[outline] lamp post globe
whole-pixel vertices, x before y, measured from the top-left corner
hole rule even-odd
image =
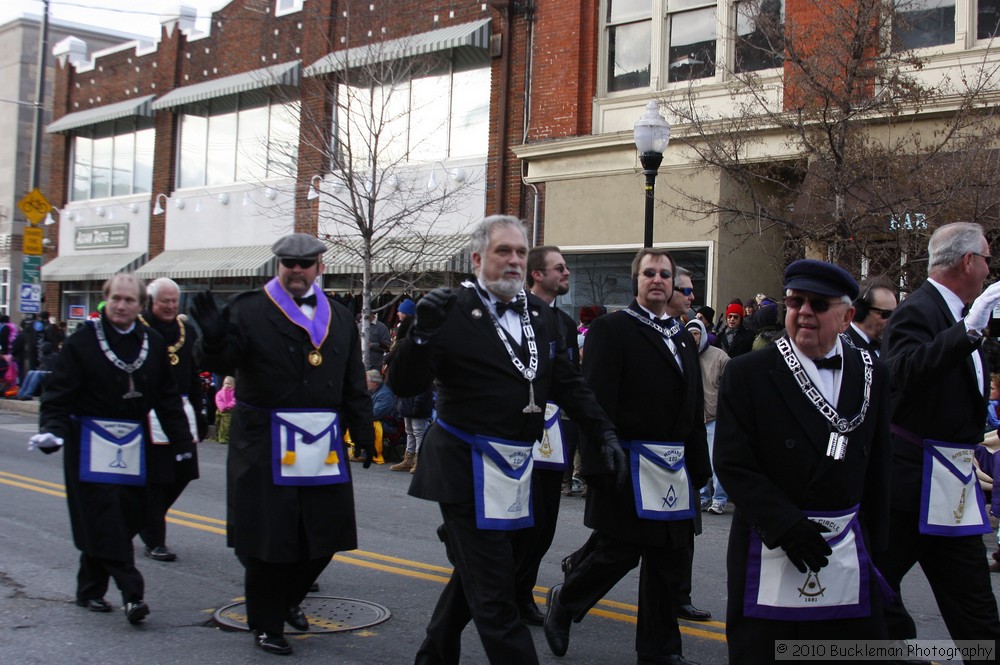
[[[634,139],[645,178],[645,210],[644,247],[651,247],[653,240],[653,208],[655,179],[662,160],[662,156],[669,142],[670,136],[670,126],[660,113],[657,101],[650,100],[642,117],[634,124]]]

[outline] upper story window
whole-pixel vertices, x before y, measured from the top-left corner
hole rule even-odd
[[[142,117],[130,117],[74,130],[72,141],[72,156],[70,196],[72,201],[78,201],[151,192],[154,146],[153,120]]]
[[[716,69],[717,19],[715,1],[706,4],[705,0],[669,0],[667,13],[669,25],[668,82],[714,77]]]
[[[177,174],[177,187],[182,188],[231,184],[235,182],[258,182],[267,178],[294,176],[296,172],[299,136],[298,104],[274,100],[261,90],[207,100],[203,103],[186,105],[180,117],[179,156]]]
[[[893,22],[893,49],[899,51],[949,44],[953,44],[956,39],[955,28],[956,0],[907,0],[894,9]]]
[[[782,66],[784,50],[785,0],[742,0],[735,3],[736,25],[734,70],[739,73],[755,71]]]
[[[977,39],[983,40],[995,38],[1000,32],[1000,0],[978,0],[977,13]]]
[[[607,85],[609,92],[641,88],[649,86],[652,66],[651,51],[652,8],[655,3],[648,0],[607,0],[606,36],[607,42]]]
[[[445,62],[414,77],[374,86],[363,81],[341,84],[338,91],[336,129],[338,159],[351,159],[356,164],[380,163],[384,166],[407,161],[422,162],[484,156],[488,153],[489,109],[491,71],[484,63]]]

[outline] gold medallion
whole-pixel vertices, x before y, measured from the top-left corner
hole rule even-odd
[[[179,363],[179,359],[178,354],[170,352],[172,353],[168,353],[168,358],[171,365],[176,365]]]
[[[322,357],[320,353],[316,348],[308,354],[308,360],[311,365],[316,366],[321,365],[322,361]]]

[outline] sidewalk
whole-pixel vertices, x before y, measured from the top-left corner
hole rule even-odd
[[[0,412],[14,412],[26,415],[37,415],[39,411],[40,402],[36,399],[22,401],[14,399],[0,399]]]

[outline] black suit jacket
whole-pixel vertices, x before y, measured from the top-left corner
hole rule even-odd
[[[858,333],[853,326],[848,326],[847,330],[841,336],[847,338],[847,343],[853,347],[859,349],[866,349],[880,352],[880,348],[866,340]]]
[[[883,359],[890,368],[892,391],[892,422],[920,437],[949,442],[975,444],[982,440],[989,382],[989,366],[986,356],[967,336],[964,321],[955,322],[940,292],[930,282],[926,282],[899,305],[890,319],[883,340]],[[893,508],[915,512],[918,508],[922,466],[922,452],[920,448],[898,437],[893,437]],[[979,354],[983,369],[983,384],[977,383],[972,354]]]
[[[683,366],[683,375],[661,334],[621,311],[595,319],[588,332],[583,365],[584,375],[596,394],[600,404],[616,426],[620,439],[680,442],[684,443],[686,463],[696,502],[698,489],[703,486],[711,474],[705,432],[702,382],[697,346],[689,333],[683,329],[674,338]],[[585,517],[586,525],[618,539],[641,544],[678,547],[687,543],[692,527],[692,520],[666,521],[640,519],[636,512],[631,481],[620,492],[610,483],[592,483],[588,493]],[[630,308],[645,315],[634,300]]]
[[[434,378],[437,391],[436,406],[440,420],[469,434],[489,435],[514,441],[531,442],[541,438],[545,413],[522,413],[529,400],[529,383],[514,366],[491,320],[489,312],[474,288],[457,288],[455,302],[441,328],[422,346],[411,335],[399,342],[388,372],[389,385],[396,394],[403,397],[418,394]],[[574,420],[597,436],[613,428],[567,355],[552,308],[536,297],[528,294],[528,309],[539,352],[537,376],[534,382],[534,401],[543,411],[547,400],[559,404]],[[474,502],[470,446],[433,423],[423,440],[418,467],[409,491],[412,496],[439,502],[469,504]]]
[[[772,345],[730,361],[724,372],[720,389],[713,461],[717,474],[736,508],[731,538],[740,545],[729,550],[746,555],[750,529],[755,529],[765,545],[773,549],[790,527],[804,517],[804,510],[820,511],[841,510],[860,504],[863,521],[872,535],[872,549],[884,549],[888,518],[890,454],[889,433],[889,391],[887,367],[875,359],[870,404],[864,422],[848,435],[846,458],[838,461],[825,455],[831,429],[828,422],[804,395],[776,346]],[[863,399],[864,371],[860,351],[843,345],[844,367],[837,412],[850,420],[859,412]]]

